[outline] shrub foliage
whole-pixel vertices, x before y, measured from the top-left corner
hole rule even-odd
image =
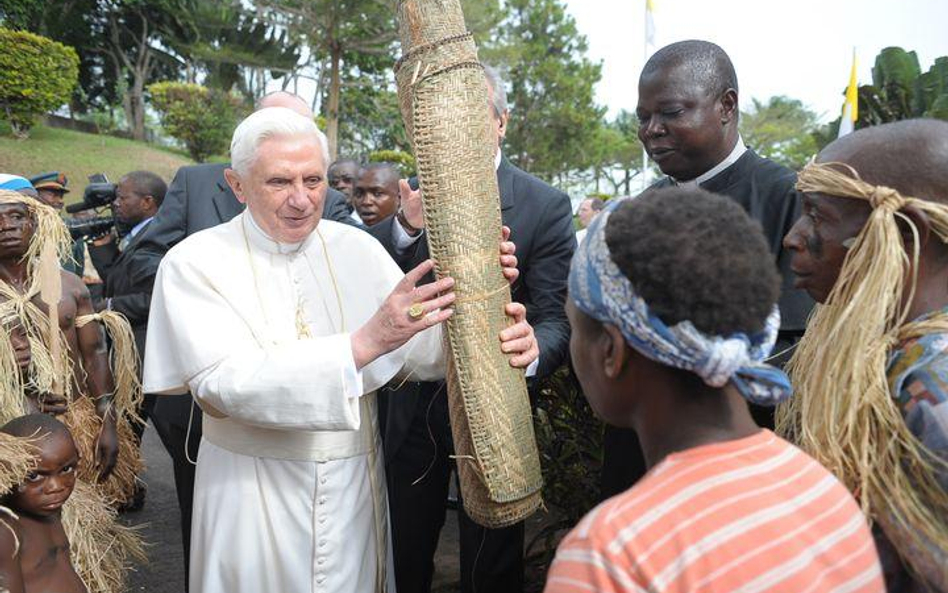
[[[78,57],[74,49],[44,37],[27,32],[0,28],[0,116],[8,122],[16,136],[25,138],[39,115],[57,109],[68,101],[78,79]]]
[[[368,162],[387,162],[392,163],[398,166],[401,173],[404,177],[410,177],[416,174],[416,161],[412,154],[399,150],[378,150],[370,153],[368,157]]]
[[[205,162],[208,157],[226,152],[232,133],[237,121],[242,114],[243,106],[239,98],[229,93],[195,84],[175,82],[159,82],[148,86],[152,104],[161,117],[162,126],[168,134],[182,143],[192,158],[198,162]]]

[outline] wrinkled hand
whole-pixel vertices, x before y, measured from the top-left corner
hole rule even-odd
[[[449,277],[443,278],[433,283],[417,286],[418,282],[434,268],[434,261],[429,259],[407,273],[368,322],[351,335],[351,345],[356,368],[360,369],[379,357],[403,345],[416,334],[446,320],[453,314],[453,310],[446,308],[455,301],[456,296],[452,289],[455,281]],[[414,319],[408,315],[409,308],[416,303],[420,303],[425,313],[421,318]]]
[[[406,219],[411,226],[417,229],[424,229],[424,221],[421,190],[412,190],[407,180],[401,179],[399,183],[400,207]]]
[[[510,355],[509,362],[512,367],[526,369],[539,355],[539,350],[533,328],[526,320],[526,307],[519,303],[513,302],[506,305],[505,313],[514,319],[514,324],[504,330],[500,333],[501,347],[503,352]]]
[[[116,427],[113,414],[110,412],[103,421],[96,443],[95,460],[95,466],[98,471],[98,482],[104,482],[111,474],[115,467],[119,453],[119,447]]]
[[[515,255],[516,247],[514,243],[508,240],[511,232],[508,226],[502,226],[502,240],[500,244],[500,254],[501,252],[500,262],[503,269],[503,275],[512,286],[519,276],[518,261]]]

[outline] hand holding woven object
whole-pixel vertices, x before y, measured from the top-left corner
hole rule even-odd
[[[487,85],[472,36],[466,30],[459,0],[401,0],[398,5],[399,28],[404,55],[395,67],[403,118],[416,155],[427,238],[439,278],[448,275],[456,280],[455,314],[446,322],[449,354],[447,383],[452,430],[465,509],[474,521],[488,527],[501,527],[523,520],[540,506],[541,474],[524,375],[512,366],[495,338],[510,325],[505,311],[511,297],[505,274],[496,264],[496,237],[502,232],[495,163],[496,140],[491,133]]]
[[[444,278],[434,283],[416,286],[434,267],[434,262],[429,259],[407,273],[368,322],[352,334],[351,342],[356,367],[361,368],[382,355],[392,351],[404,344],[416,334],[446,320],[453,314],[453,310],[447,308],[455,301],[455,292],[449,292],[455,283],[452,278]],[[423,315],[416,317],[409,315],[409,309],[418,304],[423,307]]]

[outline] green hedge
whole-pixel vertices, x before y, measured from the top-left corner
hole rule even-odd
[[[151,103],[161,116],[161,125],[167,133],[182,143],[192,158],[198,162],[204,162],[210,156],[226,153],[234,129],[243,112],[243,105],[239,98],[231,94],[194,84],[174,82],[161,82],[150,85],[147,89],[151,96]]]
[[[385,162],[392,163],[398,166],[403,177],[410,177],[415,175],[416,167],[416,162],[414,157],[409,153],[398,150],[380,150],[369,153],[368,162]]]
[[[39,115],[58,108],[67,102],[78,79],[78,56],[73,48],[31,33],[0,28],[0,116],[9,123],[16,136],[25,138]]]

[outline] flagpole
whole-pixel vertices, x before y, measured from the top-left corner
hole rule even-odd
[[[643,44],[642,48],[643,62],[643,70],[648,58],[649,30],[648,32],[649,22],[649,0],[645,0],[644,4],[643,33]],[[641,180],[641,191],[644,192],[647,188],[649,184],[648,173],[648,156],[643,144],[642,159],[642,167],[640,176]]]

